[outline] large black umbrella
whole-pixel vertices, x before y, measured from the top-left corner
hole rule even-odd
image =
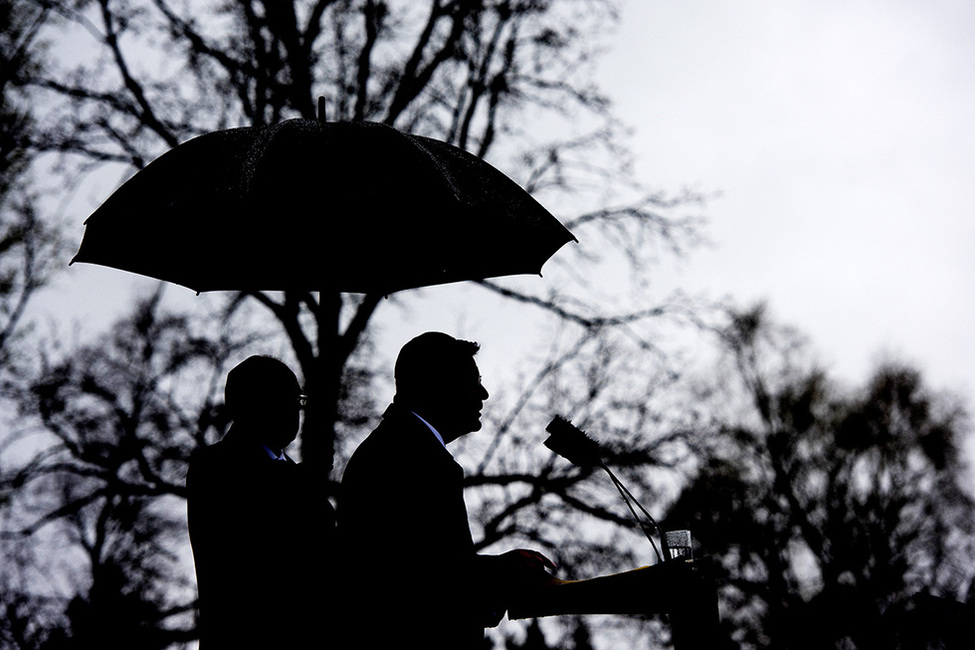
[[[165,153],[127,181],[87,219],[84,239],[72,262],[95,263],[171,282],[197,290],[304,290],[386,294],[407,288],[517,274],[539,274],[545,261],[574,236],[523,189],[491,165],[457,147],[371,122],[330,122],[296,119],[269,126],[231,129],[198,136]]]
[[[72,261],[103,265],[179,284],[198,291],[227,290],[243,291],[288,290],[323,292],[318,313],[320,333],[317,365],[306,378],[306,388],[323,397],[305,420],[323,424],[330,443],[329,422],[334,421],[341,365],[337,357],[338,301],[328,294],[347,292],[383,295],[408,288],[507,275],[540,273],[543,263],[574,236],[523,189],[487,163],[458,148],[433,139],[406,134],[379,123],[290,120],[272,126],[231,129],[199,136],[165,153],[127,181],[88,218],[82,245]]]

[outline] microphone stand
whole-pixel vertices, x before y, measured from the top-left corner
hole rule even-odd
[[[721,647],[720,622],[712,561],[708,558],[694,560],[691,533],[688,529],[663,532],[655,520],[603,461],[600,446],[582,431],[560,416],[556,416],[545,429],[551,434],[544,444],[554,452],[578,466],[599,467],[606,471],[636,521],[652,546],[659,562],[667,566],[686,564],[689,571],[682,580],[673,581],[674,599],[667,599],[675,605],[668,611],[675,650],[700,650]],[[654,530],[660,536],[663,556],[652,538]],[[640,518],[637,509],[643,514],[645,520]]]

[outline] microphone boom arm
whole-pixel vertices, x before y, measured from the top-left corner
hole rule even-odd
[[[663,538],[663,534],[658,524],[645,508],[641,505],[602,459],[602,450],[598,443],[561,416],[555,416],[546,428],[550,435],[544,443],[549,449],[578,466],[585,467],[600,467],[607,473],[619,492],[631,514],[649,541],[659,561],[663,562],[663,557],[653,538],[653,530]],[[637,512],[636,507],[642,512],[647,521],[641,519]]]

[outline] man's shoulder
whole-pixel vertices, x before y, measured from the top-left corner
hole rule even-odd
[[[206,466],[225,463],[237,459],[241,454],[240,445],[235,445],[229,434],[222,439],[216,442],[206,445],[202,445],[192,452],[190,458],[190,466]]]
[[[367,457],[385,456],[401,453],[409,448],[405,443],[404,427],[399,423],[395,423],[388,420],[384,420],[366,436],[354,451],[350,460],[350,464],[359,459]]]
[[[221,458],[227,454],[223,444],[219,441],[208,445],[201,445],[191,452],[188,465],[190,471],[207,467],[220,462]]]
[[[417,456],[423,455],[424,434],[430,434],[421,421],[413,414],[400,408],[391,408],[384,413],[382,420],[358,446],[351,456],[348,466],[354,470],[357,466],[375,469],[381,464],[400,466],[408,462],[414,462]]]
[[[288,463],[274,463],[262,448],[247,444],[228,433],[224,438],[217,442],[199,447],[191,453],[187,470],[188,481],[194,476],[203,481],[205,477],[215,480],[235,480],[240,477],[253,476],[255,472],[264,474],[270,471],[286,471]],[[290,464],[293,469],[296,465]]]
[[[409,410],[402,407],[392,407],[384,413],[382,420],[369,436],[377,444],[407,448],[416,450],[427,449],[425,450],[444,448],[428,425],[416,414]]]

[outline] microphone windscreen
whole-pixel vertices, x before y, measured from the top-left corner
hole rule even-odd
[[[550,435],[543,445],[575,465],[582,467],[594,467],[603,465],[601,450],[598,443],[568,421],[560,416],[555,416],[546,428]]]

